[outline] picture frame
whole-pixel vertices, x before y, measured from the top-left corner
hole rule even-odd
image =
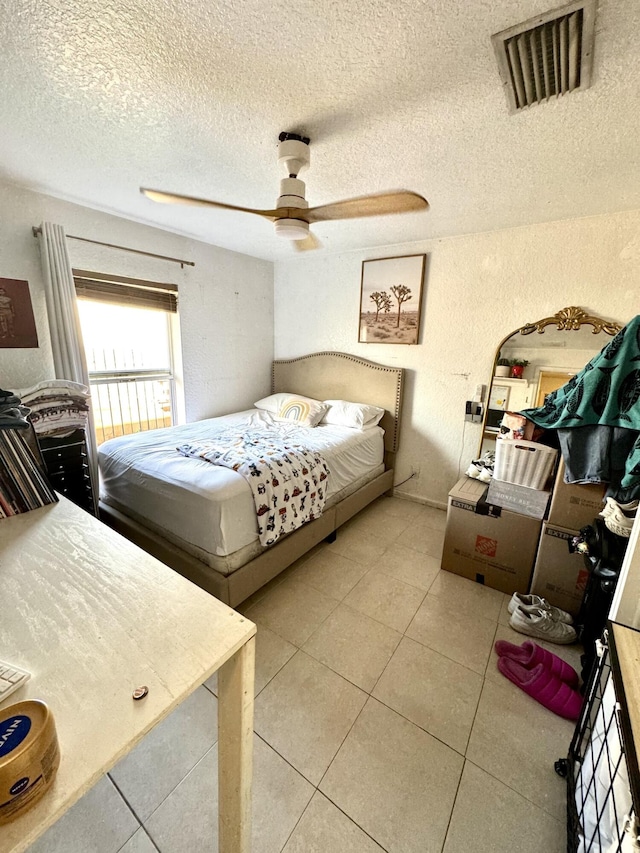
[[[358,342],[364,343],[415,345],[419,343],[422,297],[426,263],[426,254],[409,255],[365,260],[362,264]]]
[[[38,348],[38,339],[28,281],[0,277],[0,348]]]

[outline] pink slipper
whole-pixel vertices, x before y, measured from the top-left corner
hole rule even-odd
[[[495,649],[499,657],[506,657],[517,662],[527,669],[531,669],[542,663],[551,673],[572,687],[577,687],[579,683],[578,673],[567,663],[558,656],[531,641],[526,641],[520,646],[499,639],[495,644]]]
[[[497,665],[501,673],[526,693],[551,711],[563,717],[573,721],[577,720],[580,714],[583,698],[580,693],[561,680],[547,669],[542,663],[538,664],[532,669],[528,669],[508,657],[500,657]]]

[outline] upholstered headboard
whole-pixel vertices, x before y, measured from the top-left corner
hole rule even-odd
[[[389,367],[365,360],[349,354],[336,352],[321,352],[295,358],[273,361],[272,392],[290,392],[321,400],[330,399],[342,399],[358,403],[376,405],[386,409],[380,425],[385,431],[385,449],[389,452],[396,452],[398,448],[404,376],[403,368]]]

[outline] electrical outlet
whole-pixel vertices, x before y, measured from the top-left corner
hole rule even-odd
[[[417,465],[412,465],[411,468],[411,477],[418,478],[419,478],[420,474],[420,467],[416,466]]]

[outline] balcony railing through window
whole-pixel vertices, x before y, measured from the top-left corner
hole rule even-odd
[[[115,437],[168,426],[173,423],[173,377],[169,371],[140,370],[130,371],[103,371],[90,373],[90,382],[97,439],[98,444]]]

